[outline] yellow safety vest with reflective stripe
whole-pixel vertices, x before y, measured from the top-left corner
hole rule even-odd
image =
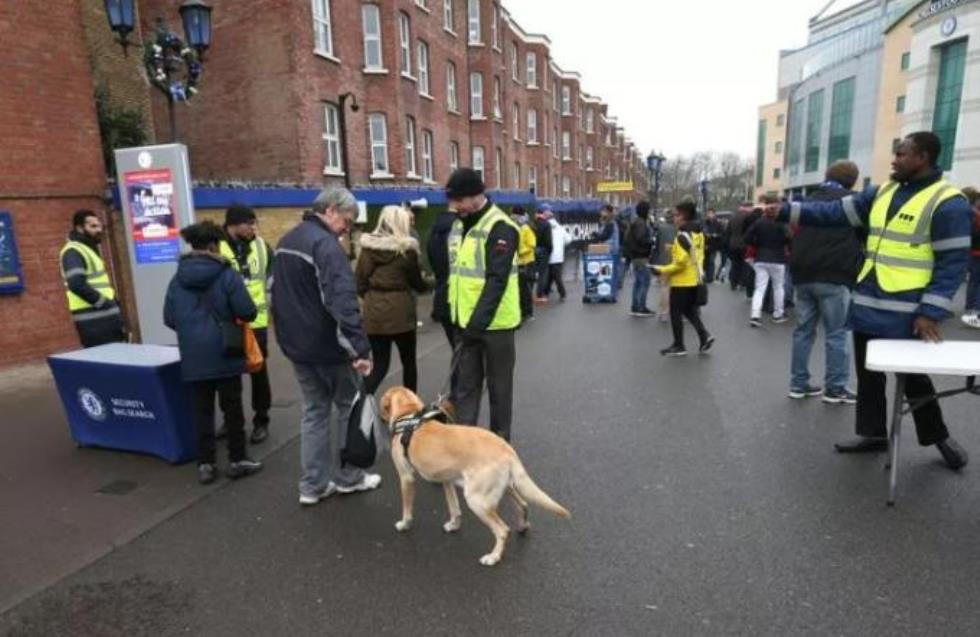
[[[944,202],[962,193],[943,179],[915,194],[889,221],[887,217],[893,198],[899,186],[897,182],[890,182],[880,188],[873,203],[869,219],[869,231],[864,264],[857,281],[862,282],[874,269],[880,288],[886,292],[893,293],[924,289],[931,281],[934,262],[934,253],[931,240],[931,222],[936,209]]]
[[[81,242],[68,240],[62,248],[59,254],[59,262],[63,262],[64,254],[70,250],[75,250],[81,255],[85,263],[85,275],[87,284],[96,290],[105,298],[109,300],[115,300],[116,296],[103,260],[96,250]],[[74,293],[68,287],[68,279],[83,272],[68,271],[62,271],[62,277],[67,296],[69,311],[74,313],[95,308],[95,306]]]
[[[450,263],[449,300],[453,322],[464,329],[469,323],[486,283],[486,251],[489,232],[496,223],[502,222],[512,227],[520,235],[520,228],[497,206],[492,206],[470,231],[463,237],[463,224],[460,219],[454,222],[448,243]],[[487,329],[491,331],[513,329],[519,326],[521,319],[517,265],[517,250],[515,254],[505,291],[491,323]]]
[[[266,285],[268,266],[268,248],[264,241],[257,237],[249,243],[249,251],[246,258],[249,272],[248,276],[242,276],[245,286],[258,311],[256,319],[249,325],[254,329],[260,329],[267,328],[269,323]],[[233,249],[228,241],[222,241],[219,247],[221,254],[231,262],[233,268],[241,274],[241,269]]]

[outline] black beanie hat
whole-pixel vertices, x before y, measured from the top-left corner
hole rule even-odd
[[[234,204],[227,209],[225,217],[225,226],[233,226],[251,222],[256,220],[256,214],[252,208],[241,204]]]
[[[482,194],[485,190],[485,186],[481,178],[479,173],[471,168],[460,168],[453,172],[446,186],[446,195],[448,199],[458,199]]]

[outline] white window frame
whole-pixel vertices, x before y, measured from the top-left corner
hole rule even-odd
[[[482,45],[482,38],[480,16],[480,8],[479,4],[480,0],[467,0],[467,40],[468,44],[478,46]]]
[[[513,166],[512,179],[512,190],[521,190],[521,167],[520,162],[515,162]]]
[[[567,85],[563,85],[561,88],[561,113],[563,116],[572,115],[571,104],[571,88]]]
[[[537,77],[537,57],[536,53],[532,51],[528,51],[526,54],[526,82],[527,88],[532,89],[538,88]]]
[[[332,24],[330,0],[312,0],[312,13],[314,32],[314,52],[323,56],[336,59],[333,50]]]
[[[565,175],[561,179],[561,192],[563,198],[571,198],[571,180],[569,176]]]
[[[391,177],[388,153],[387,128],[386,117],[384,113],[371,113],[368,118],[369,132],[369,138],[371,145],[371,155],[372,177]],[[380,121],[380,138],[375,137],[375,128],[374,124]],[[379,152],[381,153],[380,158],[383,159],[384,168],[379,168]]]
[[[502,149],[498,146],[495,150],[495,187],[498,191],[503,188],[502,162],[503,162],[502,153]]]
[[[590,134],[594,133],[594,112],[591,108],[586,111],[586,132]]]
[[[472,168],[475,171],[480,175],[481,180],[485,180],[485,149],[481,146],[473,146],[471,150]]]
[[[404,12],[399,12],[398,18],[399,32],[399,41],[400,53],[399,68],[402,76],[413,79],[412,72],[412,57],[411,34],[411,28],[410,17]]]
[[[324,131],[322,137],[325,149],[325,155],[324,174],[333,175],[344,175],[344,170],[341,143],[339,132],[339,110],[337,104],[327,103],[324,106]]]
[[[453,0],[444,0],[443,4],[443,8],[444,30],[451,34],[456,35],[455,26],[455,14]]]
[[[518,103],[514,102],[512,106],[512,117],[513,135],[513,139],[519,141],[520,139],[520,107]]]
[[[572,159],[571,150],[571,136],[569,131],[562,130],[561,135],[561,160],[566,161]]]
[[[499,76],[494,76],[493,94],[492,105],[493,116],[495,120],[502,120],[503,118],[501,100],[501,84]]]
[[[591,171],[594,169],[594,151],[591,145],[586,148],[586,155],[585,164],[586,170]]]
[[[450,172],[455,172],[459,167],[460,149],[458,143],[454,141],[450,141],[449,164]]]
[[[407,178],[418,178],[418,160],[416,152],[417,139],[416,132],[416,123],[414,117],[410,116],[406,116],[405,121],[406,125],[405,134],[405,159],[406,161],[405,170]]]
[[[539,142],[538,138],[537,115],[537,111],[534,109],[528,109],[526,114],[527,120],[527,144],[538,144]]]
[[[364,71],[385,71],[384,64],[380,7],[375,4],[366,3],[362,5],[362,27],[364,62]],[[369,52],[374,44],[376,45],[377,57],[377,63],[372,65]],[[368,28],[369,24],[369,17],[372,13],[375,21],[376,32],[370,33]]]
[[[520,83],[520,76],[518,62],[518,45],[514,42],[510,42],[510,51],[509,55],[511,64],[512,79],[516,82]]]
[[[470,117],[476,119],[485,119],[483,107],[483,75],[479,72],[470,72]]]
[[[418,87],[420,95],[431,98],[431,86],[429,68],[430,70],[430,50],[427,42],[420,39],[417,43],[417,51],[418,57],[417,61],[418,83]]]
[[[434,183],[434,169],[433,154],[434,150],[433,135],[431,131],[427,130],[423,130],[422,141],[422,174],[423,180],[430,183]]]
[[[447,85],[447,108],[450,112],[457,113],[459,112],[459,108],[457,88],[456,77],[456,65],[452,62],[448,62],[446,79]]]
[[[491,33],[491,38],[492,48],[498,51],[500,50],[499,27],[500,18],[498,6],[494,3],[492,12]]]
[[[537,193],[538,180],[537,179],[537,165],[530,165],[528,168],[528,175],[527,180],[528,190],[533,189]]]
[[[430,11],[429,7],[428,6],[428,0],[415,0],[415,5],[421,8],[426,11]]]

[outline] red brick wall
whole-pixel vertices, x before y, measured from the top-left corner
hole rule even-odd
[[[56,350],[77,346],[77,338],[68,313],[58,265],[58,254],[69,228],[71,213],[79,207],[99,208],[105,184],[89,63],[83,38],[78,0],[53,3],[37,0],[21,0],[5,4],[0,16],[0,42],[17,42],[16,46],[0,46],[0,75],[5,83],[0,95],[0,209],[12,211],[27,285],[22,295],[0,297],[0,367],[37,359]]]

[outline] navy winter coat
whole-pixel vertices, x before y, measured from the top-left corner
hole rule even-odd
[[[181,369],[184,380],[193,381],[232,377],[244,373],[244,357],[229,358],[224,355],[222,333],[218,320],[231,321],[238,319],[248,323],[255,319],[257,310],[244,285],[241,276],[231,268],[230,262],[217,255],[195,251],[184,255],[179,263],[177,272],[169,284],[164,307],[164,324],[176,331],[181,357]]]

